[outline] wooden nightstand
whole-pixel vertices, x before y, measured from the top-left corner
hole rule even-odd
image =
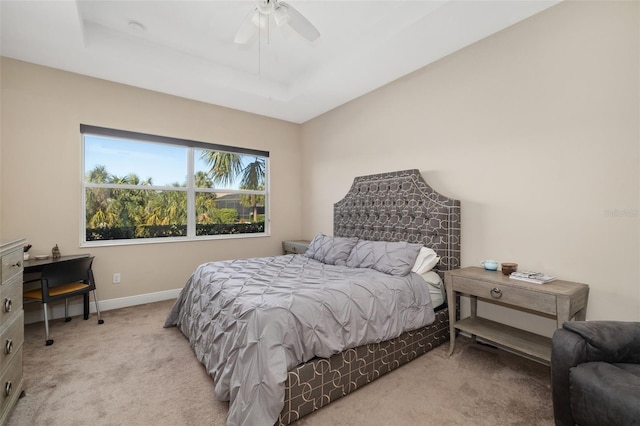
[[[589,289],[588,285],[584,284],[559,280],[544,284],[533,284],[511,279],[498,271],[488,271],[478,267],[469,267],[445,272],[445,283],[448,301],[450,326],[450,346],[449,355],[453,353],[455,346],[455,330],[457,329],[488,341],[546,365],[550,365],[551,353],[551,339],[546,337],[477,316],[477,299],[555,319],[559,329],[566,320],[585,320]],[[469,296],[471,304],[471,316],[456,321],[456,302],[458,294]]]
[[[298,240],[294,241],[285,241],[282,243],[283,247],[284,254],[304,254],[307,250],[310,241],[306,240]]]

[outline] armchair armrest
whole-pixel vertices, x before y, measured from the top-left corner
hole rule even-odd
[[[575,322],[564,322],[563,328],[580,336],[586,342],[586,361],[591,362],[598,361],[612,363],[625,363],[640,364],[640,322],[604,321],[577,321]]]
[[[552,394],[555,424],[559,426],[575,426],[575,421],[570,409],[570,369],[586,361],[587,357],[586,352],[586,341],[579,335],[564,329],[559,329],[554,332],[552,339],[551,370],[551,378]]]

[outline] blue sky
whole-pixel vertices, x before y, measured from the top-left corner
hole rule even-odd
[[[142,181],[152,177],[153,185],[169,185],[175,182],[182,184],[186,181],[187,171],[187,148],[157,143],[135,142],[119,139],[89,135],[85,135],[85,173],[99,165],[105,166],[108,172],[117,176],[125,176],[134,172]],[[207,164],[196,155],[195,170],[209,170]]]

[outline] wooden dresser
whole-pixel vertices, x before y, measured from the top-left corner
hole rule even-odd
[[[24,338],[24,315],[22,306],[23,264],[23,251],[24,239],[0,242],[1,273],[2,281],[0,287],[0,411],[0,425],[6,424],[7,420],[21,393],[23,385],[23,378],[22,349]]]

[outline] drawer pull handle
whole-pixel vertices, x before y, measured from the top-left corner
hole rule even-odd
[[[11,339],[7,339],[6,341],[5,348],[5,354],[11,354],[13,350],[13,342]]]
[[[21,266],[21,262],[19,261],[14,264],[10,266],[12,267],[15,267],[20,268]]]
[[[502,292],[498,287],[494,287],[490,292],[492,297],[498,299],[502,297]]]
[[[11,381],[7,381],[5,384],[4,389],[4,396],[6,397],[10,396],[10,395],[12,391],[12,385]]]
[[[4,311],[8,313],[9,312],[12,310],[12,300],[9,298],[5,298],[4,305]]]

